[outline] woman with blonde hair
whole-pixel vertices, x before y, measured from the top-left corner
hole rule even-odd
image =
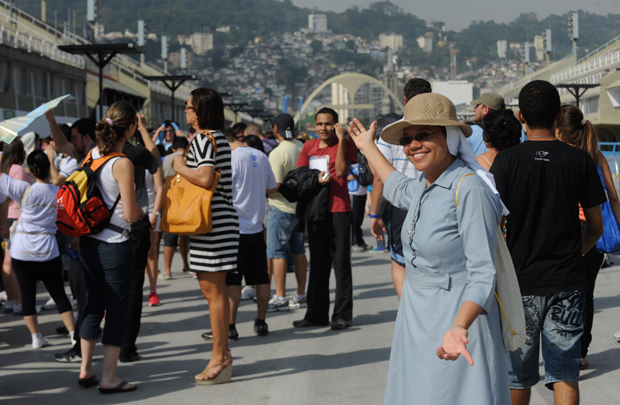
[[[133,267],[133,247],[130,236],[131,223],[136,222],[143,214],[141,208],[137,206],[134,185],[134,167],[130,160],[121,155],[112,157],[95,173],[96,184],[102,195],[104,203],[112,211],[110,225],[100,233],[88,235],[80,238],[79,253],[85,269],[84,274],[87,290],[87,298],[80,330],[82,359],[79,383],[85,388],[99,384],[99,391],[104,394],[133,391],[137,387],[116,377],[116,371],[127,320],[129,291]],[[136,131],[138,122],[135,108],[128,101],[118,101],[109,108],[105,116],[96,126],[96,146],[85,160],[98,159],[115,152],[120,153],[125,143]],[[96,342],[105,313],[105,326],[102,338],[104,348],[102,378],[100,383],[94,372],[92,360]]]
[[[413,402],[427,404],[510,404],[510,394],[506,356],[501,333],[499,307],[494,295],[496,274],[494,260],[498,237],[498,225],[501,214],[508,214],[495,188],[493,176],[479,165],[465,137],[471,135],[471,127],[458,121],[455,108],[451,101],[440,94],[421,94],[412,98],[405,107],[405,117],[382,130],[381,139],[388,143],[403,146],[405,155],[422,174],[416,179],[409,178],[396,170],[383,156],[374,142],[375,121],[367,132],[359,121],[351,122],[349,133],[384,184],[384,196],[395,206],[408,211],[402,230],[403,251],[406,264],[406,274],[399,306],[391,351],[385,398],[385,404],[409,404]],[[462,354],[466,361],[458,359]]]
[[[211,204],[213,229],[210,233],[202,235],[193,235],[189,237],[189,259],[190,271],[196,272],[201,290],[209,305],[209,313],[213,338],[213,347],[210,360],[204,371],[194,377],[197,385],[211,385],[230,382],[232,374],[232,356],[228,347],[229,317],[230,306],[225,281],[227,272],[236,271],[239,239],[239,220],[233,205],[231,157],[231,149],[222,131],[225,125],[224,114],[224,105],[221,97],[215,90],[205,87],[201,87],[192,91],[184,107],[188,124],[194,128],[196,133],[185,159],[182,155],[174,156],[173,167],[177,174],[198,186],[207,188],[212,185],[217,171],[221,170],[221,177],[214,193]]]
[[[613,177],[606,158],[598,149],[598,136],[592,123],[584,118],[582,111],[574,105],[563,105],[562,110],[562,117],[557,126],[556,137],[561,141],[584,150],[590,155],[595,162],[602,181],[607,190],[607,196],[613,213],[617,221],[620,219],[620,201],[613,181]],[[593,293],[597,276],[604,259],[604,254],[596,250],[596,245],[584,255],[584,264],[587,283],[584,331],[580,339],[581,345],[580,368],[585,369],[589,363],[587,356],[589,346],[592,340],[592,330],[594,311]],[[582,224],[582,229],[585,229],[585,218],[583,209],[579,206],[579,213]]]

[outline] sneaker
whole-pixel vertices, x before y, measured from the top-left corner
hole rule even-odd
[[[47,310],[51,310],[56,309],[56,305],[55,301],[51,298],[42,306],[42,309]]]
[[[66,352],[58,353],[57,352],[54,356],[55,361],[62,363],[79,363],[83,362],[81,356],[77,354],[73,348],[72,348]]]
[[[271,300],[269,301],[267,309],[268,312],[287,311],[290,309],[289,306],[289,300],[285,298],[281,298],[274,294]]]
[[[377,249],[376,247],[369,250],[369,251],[373,253],[382,253],[386,252],[386,249]]]
[[[335,320],[337,321],[332,322],[331,327],[332,330],[342,330],[348,328],[352,325],[352,321],[348,321],[341,319]]]
[[[2,302],[6,302],[7,300],[7,296],[6,291],[2,290],[4,291],[0,291],[0,303]]]
[[[359,253],[367,251],[370,247],[366,245],[355,245],[350,249],[355,253]]]
[[[619,330],[614,333],[614,337],[619,343],[620,341],[620,330]]]
[[[307,306],[307,300],[306,295],[301,296],[295,295],[289,299],[289,309],[293,309],[306,308]]]
[[[12,301],[6,301],[4,308],[4,313],[13,313],[14,305],[14,300],[10,300]]]
[[[149,295],[149,306],[159,306],[160,304],[159,297],[158,299],[158,294],[155,292],[151,292]]]
[[[264,320],[262,321],[255,319],[254,324],[254,333],[258,335],[259,336],[267,336],[269,333],[268,326],[266,322]]]
[[[241,296],[241,300],[248,300],[253,298],[256,297],[256,289],[248,285],[247,285],[242,289]]]
[[[239,335],[236,329],[232,329],[234,330],[229,330],[228,335],[228,340],[231,341],[235,341],[239,339]],[[208,331],[210,332],[203,333],[201,336],[204,340],[211,341],[213,340],[213,335],[212,331]]]
[[[172,276],[167,274],[168,273],[162,272],[160,272],[160,274],[159,278],[163,280],[169,280],[173,277]]]
[[[47,338],[39,334],[40,335],[33,338],[32,345],[33,348],[36,349],[44,347],[49,346],[49,342],[48,342]]]

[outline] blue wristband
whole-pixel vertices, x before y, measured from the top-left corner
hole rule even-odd
[[[375,218],[379,218],[380,216],[379,214],[375,215],[371,214],[370,215],[369,214],[370,218],[375,219]]]

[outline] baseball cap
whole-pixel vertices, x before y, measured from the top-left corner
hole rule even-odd
[[[499,110],[506,107],[505,106],[504,98],[498,94],[489,92],[481,94],[479,98],[475,100],[470,103],[471,105],[475,106],[479,104],[483,104],[493,110]]]
[[[282,138],[287,139],[294,139],[294,130],[295,124],[293,119],[290,114],[282,113],[277,116],[274,121],[274,125],[277,126],[278,132]]]

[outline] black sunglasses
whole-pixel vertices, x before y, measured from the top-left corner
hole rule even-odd
[[[439,132],[420,132],[415,134],[415,136],[407,135],[402,136],[399,140],[399,145],[404,146],[410,145],[414,138],[416,142],[421,143],[426,141],[438,133]]]
[[[183,106],[184,108],[184,110],[193,109],[195,109],[194,106],[188,105],[188,104],[186,101]]]

